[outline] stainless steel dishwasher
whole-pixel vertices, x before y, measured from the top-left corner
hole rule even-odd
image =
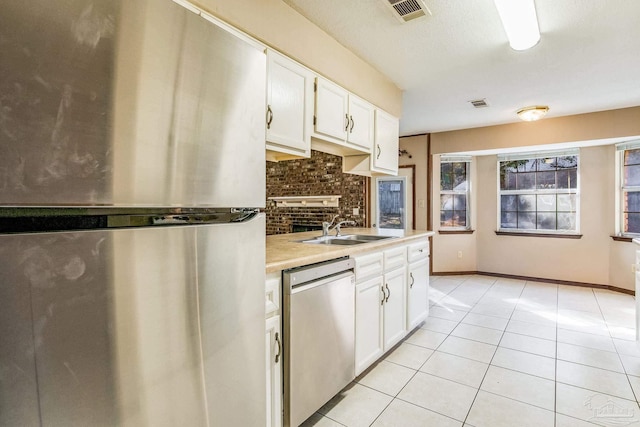
[[[310,416],[355,378],[354,358],[355,298],[354,260],[346,257],[283,271],[284,327],[284,427],[297,426]]]

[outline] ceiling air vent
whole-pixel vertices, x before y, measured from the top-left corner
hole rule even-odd
[[[480,108],[487,107],[489,106],[485,99],[478,99],[480,100],[476,100],[468,101],[476,108]]]
[[[383,0],[384,3],[392,10],[394,15],[400,22],[404,23],[423,16],[431,15],[431,13],[422,0]]]

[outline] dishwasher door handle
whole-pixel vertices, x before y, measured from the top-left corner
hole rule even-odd
[[[347,271],[329,276],[320,278],[314,281],[309,282],[296,285],[291,287],[290,292],[292,295],[297,293],[307,291],[317,287],[325,285],[345,277],[354,276],[353,270],[347,270]]]

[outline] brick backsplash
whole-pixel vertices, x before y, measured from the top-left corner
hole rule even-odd
[[[356,222],[359,227],[365,226],[366,202],[366,187],[370,179],[366,177],[342,173],[342,157],[311,150],[311,158],[276,162],[266,162],[266,229],[267,235],[288,233],[292,232],[292,224],[299,224],[320,225],[324,221],[328,221],[335,215],[339,215],[339,220],[351,220]],[[318,195],[341,195],[339,206],[334,208],[292,207],[278,208],[268,197],[297,196],[315,196]],[[353,215],[353,208],[359,208],[359,215]]]

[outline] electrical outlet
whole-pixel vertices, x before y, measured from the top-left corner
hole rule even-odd
[[[426,206],[425,200],[423,199],[419,199],[418,202],[418,207],[421,208],[425,208]]]
[[[462,259],[463,257],[463,253],[462,251],[458,251],[457,256],[458,259]]]
[[[353,208],[353,215],[355,216],[359,215],[359,208]]]

